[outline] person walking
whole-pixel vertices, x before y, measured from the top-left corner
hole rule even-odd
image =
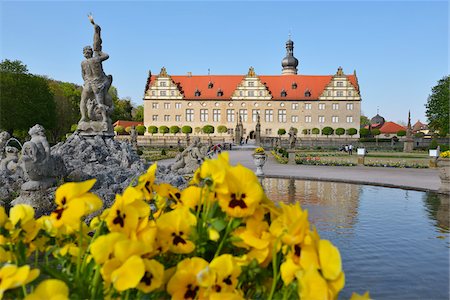
[[[345,145],[344,150],[347,154],[349,150],[349,146],[347,145]]]
[[[352,155],[352,151],[353,147],[351,143],[348,147],[349,153],[349,155]]]

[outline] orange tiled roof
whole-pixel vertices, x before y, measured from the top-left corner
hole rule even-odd
[[[385,122],[381,128],[380,129],[381,133],[386,134],[396,134],[398,131],[402,130],[406,130],[406,127],[405,127],[394,122]]]
[[[257,77],[266,85],[274,100],[317,100],[332,79],[334,75],[278,75],[268,76],[262,75]],[[186,75],[182,76],[175,75],[171,77],[173,81],[179,88],[182,93],[185,100],[219,100],[230,99],[237,87],[245,77],[244,75],[219,75],[191,76]],[[358,92],[359,86],[355,75],[345,75]],[[152,75],[150,79],[151,86],[158,76]],[[286,97],[281,97],[282,90],[286,90]],[[219,89],[223,92],[223,96],[218,96],[217,92]],[[307,89],[311,94],[310,98],[305,96]],[[297,88],[293,90],[292,86],[293,82],[297,84]],[[213,88],[208,88],[209,82],[213,82]],[[200,91],[200,96],[195,96],[196,90]]]
[[[118,120],[113,124],[114,128],[116,126],[123,126],[125,128],[132,126],[144,125],[143,124],[143,122],[131,121]]]

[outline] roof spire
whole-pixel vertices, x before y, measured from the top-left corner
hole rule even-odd
[[[294,43],[290,38],[290,32],[289,34],[289,38],[287,42],[286,43],[286,56],[287,57],[283,58],[282,63],[281,62],[283,68],[282,71],[282,75],[296,75],[297,73],[298,60],[294,57],[293,48],[294,50]]]

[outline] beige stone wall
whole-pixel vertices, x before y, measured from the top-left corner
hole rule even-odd
[[[164,125],[169,127],[175,125],[179,126],[190,125],[193,129],[209,124],[216,128],[220,125],[224,125],[228,128],[235,129],[237,118],[237,112],[241,113],[244,128],[248,135],[255,127],[257,121],[252,118],[253,110],[259,110],[262,136],[276,136],[278,129],[283,128],[288,131],[291,126],[299,129],[299,135],[302,135],[302,130],[329,126],[335,129],[341,127],[345,129],[352,128],[360,129],[360,113],[361,109],[359,100],[287,101],[257,100],[259,101],[243,100],[231,101],[201,100],[191,101],[187,100],[159,99],[144,99],[144,123],[146,127],[153,125],[158,127]],[[188,109],[193,111],[193,121],[186,121]],[[220,111],[220,121],[214,121],[214,110]],[[285,120],[279,117],[279,110],[285,111]],[[272,111],[272,119],[266,119],[266,111]],[[227,110],[233,110],[233,117],[229,121]],[[207,119],[203,120],[201,114],[202,110],[207,112]],[[353,109],[347,109],[347,104],[353,105]],[[347,117],[351,117],[353,122],[347,122]],[[244,111],[248,112],[246,120]],[[321,121],[319,117],[323,117],[323,124]],[[309,116],[312,122],[308,122]],[[271,135],[267,130],[271,129]]]

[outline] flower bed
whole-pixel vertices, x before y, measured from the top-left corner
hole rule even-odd
[[[271,153],[277,161],[278,163],[282,164],[286,164],[288,163],[288,159],[285,157],[284,157],[275,151],[273,150],[272,149]]]
[[[375,161],[373,162],[365,162],[364,166],[373,167],[380,167],[399,168],[429,168],[429,166],[420,164],[418,163],[396,162],[390,162],[382,161],[384,162]]]
[[[79,183],[67,183],[58,188],[55,194],[56,211],[35,220],[33,208],[26,205],[13,206],[8,214],[0,206],[0,261],[4,264],[0,270],[0,298],[50,299],[51,297],[92,299],[113,298],[136,299],[262,299],[328,299],[337,297],[345,282],[339,250],[329,241],[322,239],[308,221],[308,214],[299,204],[275,206],[266,196],[254,173],[240,165],[229,166],[227,152],[212,160],[206,160],[195,173],[190,186],[182,191],[166,183],[155,184],[156,163],[145,174],[141,176],[135,186],[128,187],[122,195],[116,195],[115,203],[96,217],[87,225],[82,221],[86,216],[101,208],[103,203],[97,196],[89,191],[95,183],[95,179]]]
[[[296,164],[308,165],[325,166],[356,166],[357,164],[353,162],[347,161],[322,160],[320,157],[315,157],[309,156],[311,157],[307,157],[297,158],[295,159]]]

